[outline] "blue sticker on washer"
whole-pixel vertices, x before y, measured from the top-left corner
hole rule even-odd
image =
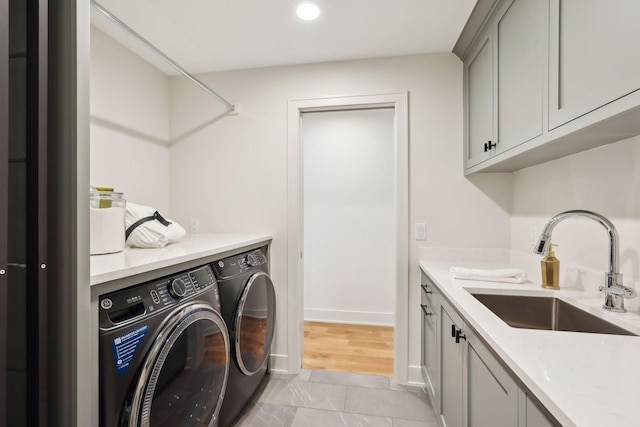
[[[112,343],[113,347],[114,356],[116,363],[117,374],[121,376],[126,374],[128,368],[144,338],[149,329],[149,325],[144,325],[140,327],[114,339]]]

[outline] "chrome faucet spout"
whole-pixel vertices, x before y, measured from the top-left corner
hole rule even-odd
[[[591,219],[599,223],[606,229],[609,243],[608,271],[605,275],[604,285],[599,288],[606,294],[604,308],[611,311],[624,312],[624,298],[632,298],[637,295],[633,289],[623,286],[622,276],[619,272],[619,251],[618,234],[613,224],[605,217],[595,212],[584,210],[571,210],[554,215],[547,223],[542,231],[533,252],[542,255],[548,255],[549,251],[550,241],[553,230],[557,224],[570,217],[583,217]]]
[[[549,243],[553,230],[557,224],[566,219],[572,217],[585,217],[593,220],[601,224],[607,231],[609,243],[609,273],[617,273],[619,269],[619,263],[618,256],[619,252],[618,235],[614,225],[605,217],[595,212],[584,210],[570,210],[556,215],[549,220],[542,231],[535,249],[535,253],[548,255],[549,251]]]

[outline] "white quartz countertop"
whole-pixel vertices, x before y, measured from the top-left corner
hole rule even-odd
[[[449,269],[452,265],[422,262],[419,266],[438,286],[445,297],[526,386],[563,426],[597,427],[608,426],[640,426],[640,337],[568,332],[521,329],[510,327],[472,296],[469,292],[555,296],[633,332],[640,335],[640,315],[634,312],[620,313],[604,312],[601,306],[605,297],[578,290],[545,290],[535,283],[513,284],[454,279]],[[502,265],[483,268],[496,268],[507,267]]]
[[[189,234],[180,242],[170,244],[162,248],[153,249],[127,248],[120,253],[101,255],[94,255],[90,257],[90,285],[95,285],[191,261],[212,256],[236,249],[255,244],[270,241],[273,236],[266,234]]]

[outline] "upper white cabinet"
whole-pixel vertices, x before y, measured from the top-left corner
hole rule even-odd
[[[617,0],[613,2],[598,0],[552,0],[550,6],[549,97],[549,128],[553,129],[615,100],[640,89],[640,33],[637,26],[640,21],[640,2],[636,0]]]
[[[640,134],[640,31],[636,30],[640,17],[640,0],[625,0],[606,2],[599,0],[480,0],[453,51],[464,61],[464,101],[465,123],[464,162],[465,174],[480,172],[510,172]]]
[[[498,140],[497,152],[501,153],[515,146],[541,135],[543,131],[543,81],[545,65],[544,56],[545,26],[546,18],[545,1],[515,0],[506,4],[496,24],[495,31],[497,42],[497,104],[498,118],[497,122]]]
[[[469,168],[526,141],[541,135],[543,128],[543,103],[544,49],[546,13],[545,1],[511,0],[503,4],[496,19],[478,40],[474,49],[465,63],[465,114],[466,120],[465,167]]]
[[[465,66],[466,83],[465,88],[466,112],[466,136],[467,140],[465,154],[465,164],[475,165],[489,158],[493,152],[489,149],[489,144],[493,145],[496,141],[494,137],[494,73],[493,68],[494,64],[493,45],[490,32],[483,38]]]

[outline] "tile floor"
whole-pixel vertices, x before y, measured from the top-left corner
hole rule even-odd
[[[247,408],[234,427],[336,427],[340,426],[405,427],[437,427],[436,417],[424,389],[393,384],[390,377],[318,370],[304,370],[298,375],[288,375],[273,373],[266,378],[254,400]]]

